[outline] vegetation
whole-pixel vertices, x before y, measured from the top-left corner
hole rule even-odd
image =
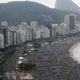
[[[52,9],[40,4],[34,2],[30,2],[26,1],[27,2],[13,2],[5,4],[0,4],[0,21],[5,20],[6,20],[10,23],[8,24],[14,25],[15,24],[16,25],[20,23],[22,21],[26,21],[29,25],[31,21],[35,20],[39,21],[39,24],[46,24],[51,22],[56,23],[61,23],[63,19],[62,16],[63,18],[64,12],[63,11],[55,10],[57,9]]]
[[[35,67],[36,65],[35,64],[27,63],[28,64],[23,63],[22,64],[18,64],[20,65],[18,66],[20,71],[32,71]]]
[[[0,73],[3,73],[3,68],[6,61],[5,59],[0,58]]]
[[[0,80],[3,80],[3,75],[0,75]]]
[[[15,50],[15,46],[11,46],[1,49],[0,50],[3,54],[3,58],[7,58],[11,56],[12,54],[13,56],[13,52],[14,53],[16,49]]]
[[[6,61],[7,60],[2,57],[0,57],[0,80],[3,80],[3,76],[4,70],[4,66],[6,62]]]
[[[0,80],[4,80],[2,78],[4,71],[4,67],[8,58],[12,55],[13,55],[13,54],[15,51],[15,47],[9,46],[11,47],[7,47],[3,49],[0,49],[1,53],[0,58]]]
[[[40,48],[41,46],[42,45],[35,40],[33,43],[33,47],[36,48]]]

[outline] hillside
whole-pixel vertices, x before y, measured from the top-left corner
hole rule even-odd
[[[10,25],[16,25],[23,21],[26,21],[29,25],[31,21],[35,20],[39,21],[39,24],[45,24],[46,25],[52,22],[53,23],[58,23],[58,24],[62,22],[63,21],[63,17],[65,13],[71,11],[69,10],[65,11],[62,9],[58,9],[58,8],[56,9],[52,9],[41,4],[34,2],[24,1],[18,2],[20,1],[16,2],[11,2],[4,4],[0,4],[0,22],[5,20],[9,22]],[[58,4],[60,4],[59,1]],[[63,8],[65,8],[64,6]]]
[[[80,7],[77,5],[71,0],[56,0],[55,8],[61,10],[67,11],[78,12],[80,13]]]
[[[55,23],[59,23],[62,22],[63,17],[62,17],[64,13],[61,11],[54,9],[49,8],[43,5],[33,2],[30,2],[26,1],[24,2],[12,2],[5,4],[0,4],[0,21],[6,20],[10,23],[9,24],[13,25],[14,23],[15,25],[21,22],[21,21],[25,21],[29,23],[28,24],[30,24],[30,22],[34,20],[38,20],[40,24],[47,24],[51,22]]]

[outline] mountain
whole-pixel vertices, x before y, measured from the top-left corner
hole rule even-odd
[[[29,25],[30,23],[30,22],[34,20],[38,20],[39,22],[39,24],[47,24],[51,22],[55,23],[59,23],[62,22],[63,18],[62,15],[63,17],[64,12],[54,9],[52,9],[41,4],[34,2],[24,1],[22,2],[12,2],[4,4],[0,4],[0,21],[4,21],[4,20],[8,21],[10,25],[16,25],[20,23],[22,21],[26,21]]]
[[[56,0],[55,8],[61,10],[68,11],[79,12],[80,14],[80,7],[71,0]]]
[[[58,23],[58,24],[62,22],[63,22],[64,17],[63,19],[65,13],[67,12],[63,10],[64,9],[65,7],[59,9],[58,6],[57,9],[53,9],[45,6],[41,4],[34,2],[25,1],[21,2],[23,1],[19,2],[20,1],[17,2],[11,2],[2,4],[1,2],[0,7],[0,22],[3,21],[8,21],[10,25],[16,25],[20,23],[21,22],[26,21],[30,26],[30,22],[34,20],[36,20],[40,23],[38,24],[42,24],[45,25],[43,24],[48,25],[50,23]],[[59,6],[61,7],[62,5],[60,5],[61,3],[58,2],[57,4],[56,2],[56,7],[59,3]],[[68,0],[67,0],[65,1],[70,1]],[[64,7],[66,5],[63,5]],[[57,0],[59,1],[61,0]],[[73,4],[72,2],[71,4]]]

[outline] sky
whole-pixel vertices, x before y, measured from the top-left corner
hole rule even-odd
[[[80,7],[80,0],[71,0],[74,2]]]
[[[54,8],[55,4],[55,1],[57,0],[0,0],[0,3],[5,3],[13,1],[32,1],[40,3],[45,5],[51,8]],[[78,5],[80,6],[80,0],[71,0],[74,2]]]

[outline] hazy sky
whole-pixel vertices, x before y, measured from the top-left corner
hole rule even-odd
[[[0,0],[0,3],[5,3],[13,1],[33,1],[38,2],[45,5],[49,7],[54,8],[55,2],[55,0]],[[73,0],[74,2],[80,6],[80,0]]]

